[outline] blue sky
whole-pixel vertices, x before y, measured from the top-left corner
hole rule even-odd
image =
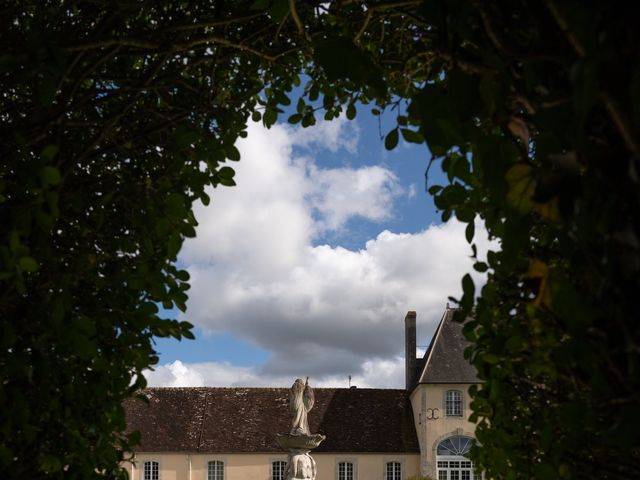
[[[279,124],[268,130],[257,124],[250,125],[248,138],[237,143],[243,159],[235,166],[237,187],[215,189],[210,207],[197,206],[198,236],[185,244],[178,260],[193,275],[187,313],[179,316],[196,325],[196,341],[157,340],[161,364],[147,375],[150,385],[183,386],[287,386],[294,378],[311,375],[316,385],[346,387],[349,374],[359,386],[401,387],[404,379],[402,349],[403,320],[407,310],[418,310],[418,343],[426,345],[450,295],[459,296],[461,276],[472,269],[463,226],[452,220],[443,226],[429,195],[425,191],[425,172],[430,154],[424,145],[399,144],[395,151],[386,152],[378,130],[385,134],[392,125],[362,112],[354,122],[340,119],[307,129]],[[444,181],[438,165],[430,169],[430,184]]]

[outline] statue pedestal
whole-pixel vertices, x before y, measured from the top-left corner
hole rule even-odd
[[[285,480],[315,480],[317,475],[316,464],[314,460],[309,454],[310,450],[317,447],[326,437],[320,434],[311,435],[301,434],[277,434],[275,438],[277,443],[283,450],[288,451],[287,467],[285,473]]]

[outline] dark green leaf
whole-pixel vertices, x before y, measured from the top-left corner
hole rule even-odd
[[[36,260],[32,257],[22,257],[19,261],[19,265],[22,270],[29,272],[34,272],[38,270],[38,264]]]
[[[59,152],[59,146],[54,144],[50,144],[45,147],[42,151],[40,155],[41,158],[46,162],[51,162]]]
[[[384,82],[380,68],[374,63],[370,55],[359,48],[349,38],[340,36],[331,36],[316,43],[314,53],[316,61],[322,66],[329,80],[341,80],[348,79],[360,86],[368,85],[378,94],[383,94],[387,88]]]
[[[59,170],[52,166],[44,166],[41,172],[41,176],[42,186],[46,187],[59,184],[61,180],[61,176]]]
[[[385,147],[387,150],[391,150],[395,148],[397,146],[399,138],[398,129],[396,128],[390,131],[385,138]]]
[[[352,103],[350,103],[347,108],[346,111],[346,115],[347,119],[352,120],[356,117],[356,108],[354,104]]]
[[[306,106],[305,102],[303,98],[299,98],[296,106],[296,110],[298,114],[303,114],[303,113],[305,110]]]
[[[473,266],[475,270],[482,273],[487,271],[488,270],[488,266],[486,263],[482,262],[475,262]]]
[[[276,123],[277,119],[277,111],[273,109],[267,109],[262,117],[264,125],[267,127],[269,127]]]
[[[424,139],[420,132],[404,128],[400,130],[404,139],[404,140],[410,143],[420,144],[424,142]]]
[[[462,280],[463,295],[469,299],[473,299],[475,292],[475,288],[474,283],[470,275],[469,274],[465,274]]]
[[[266,10],[269,6],[271,2],[271,0],[257,0],[250,6],[250,10]]]
[[[472,218],[472,220],[467,224],[467,226],[465,229],[465,236],[468,243],[472,243],[474,237],[475,229],[475,223]]]
[[[278,23],[282,22],[287,16],[289,13],[289,5],[288,0],[272,0],[271,6],[269,10],[270,14],[275,22]]]
[[[240,159],[240,153],[238,149],[233,145],[232,145],[225,147],[226,157],[230,160],[235,161],[239,161]]]

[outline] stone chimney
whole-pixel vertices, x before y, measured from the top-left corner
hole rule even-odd
[[[416,355],[416,311],[408,311],[405,318],[405,364],[406,386],[407,390],[411,388],[415,380],[414,376],[415,376],[417,360]]]

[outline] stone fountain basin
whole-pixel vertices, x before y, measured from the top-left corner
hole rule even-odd
[[[276,434],[275,439],[278,444],[282,449],[287,450],[299,449],[300,450],[310,450],[319,446],[321,442],[325,440],[326,436],[319,434],[310,435],[300,434]]]

